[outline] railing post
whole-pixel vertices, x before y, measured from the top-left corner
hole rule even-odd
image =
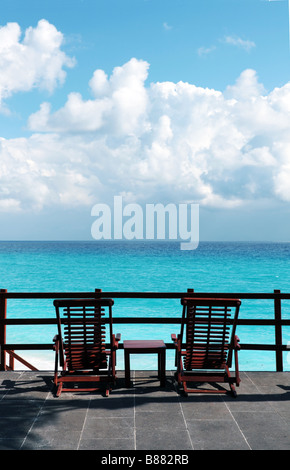
[[[282,335],[281,314],[281,298],[279,297],[275,297],[274,302],[275,325],[275,342],[276,346],[280,347],[280,350],[276,350],[276,371],[279,371],[277,372],[283,371],[283,355],[281,347],[282,347]],[[274,290],[274,294],[278,294],[282,291],[278,290]]]
[[[9,370],[14,371],[14,357],[11,353],[11,352],[13,353],[14,351],[10,351],[9,358]]]
[[[0,295],[0,319],[2,320],[6,320],[7,312],[7,300],[5,296],[4,295]],[[1,347],[0,354],[0,370],[4,371],[5,369],[6,371],[6,352]],[[6,323],[5,325],[4,323],[0,325],[0,344],[6,344]],[[7,292],[7,290],[5,289],[0,289],[0,293],[3,294]]]
[[[101,296],[102,289],[95,289],[96,299],[100,298]]]

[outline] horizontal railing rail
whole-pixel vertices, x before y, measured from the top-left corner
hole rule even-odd
[[[287,345],[282,343],[282,326],[290,326],[290,319],[282,318],[282,300],[290,300],[290,293],[283,293],[279,290],[276,290],[272,293],[255,293],[229,292],[225,293],[207,292],[196,292],[192,289],[182,292],[136,292],[102,291],[98,289],[88,292],[8,292],[4,289],[0,289],[0,370],[11,370],[14,366],[14,357],[25,365],[35,370],[34,366],[32,366],[14,352],[16,350],[53,350],[53,343],[6,343],[6,326],[11,325],[56,325],[56,319],[52,318],[7,318],[7,304],[10,299],[47,299],[70,298],[102,298],[125,299],[180,299],[184,297],[234,298],[253,300],[273,300],[273,312],[274,314],[272,319],[262,318],[238,318],[238,325],[257,326],[274,326],[274,330],[275,342],[271,344],[257,343],[240,343],[241,350],[266,351],[274,351],[276,356],[276,371],[283,371],[283,352],[288,350]],[[180,324],[182,318],[170,317],[113,317],[113,324]],[[6,366],[6,352],[10,357],[10,366]],[[174,345],[171,343],[165,343],[168,349],[173,349]],[[123,347],[121,342],[120,349]]]

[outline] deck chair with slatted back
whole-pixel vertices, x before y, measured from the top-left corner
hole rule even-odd
[[[176,375],[178,383],[182,388],[185,395],[191,392],[227,393],[227,389],[216,385],[221,382],[229,383],[232,395],[236,397],[235,383],[238,387],[240,382],[238,363],[239,339],[235,334],[238,315],[241,301],[236,299],[192,298],[182,298],[181,302],[183,306],[180,335],[170,335],[174,342],[176,353],[175,357],[177,370]],[[200,383],[214,383],[210,389],[198,388]],[[230,369],[232,365],[233,353],[235,362],[235,373],[231,376]],[[186,326],[186,333],[183,344],[183,333]],[[197,388],[189,388],[191,384]]]
[[[57,319],[58,333],[54,338],[55,362],[54,382],[56,389],[56,396],[59,397],[62,391],[90,391],[102,389],[100,382],[105,386],[105,393],[107,397],[116,379],[116,352],[120,335],[114,335],[112,329],[112,306],[114,302],[112,299],[61,299],[54,301]],[[60,374],[58,370],[58,362],[62,370]],[[106,337],[106,323],[109,330]]]

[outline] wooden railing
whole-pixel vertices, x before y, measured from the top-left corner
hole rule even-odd
[[[282,311],[281,300],[290,300],[290,293],[281,293],[279,289],[271,293],[220,293],[196,292],[192,289],[182,292],[105,292],[98,289],[92,292],[49,292],[45,293],[23,292],[8,292],[4,289],[0,289],[0,370],[14,370],[14,358],[32,370],[37,369],[15,353],[15,350],[53,350],[53,343],[16,343],[12,344],[6,343],[6,327],[9,325],[49,325],[56,324],[56,319],[50,318],[7,318],[7,304],[10,299],[46,299],[69,298],[98,298],[129,299],[180,299],[183,297],[197,297],[234,298],[256,300],[273,300],[273,319],[264,318],[238,319],[238,325],[261,326],[274,326],[275,335],[273,344],[247,343],[240,342],[241,350],[247,350],[274,351],[276,358],[276,371],[283,371],[283,351],[287,351],[287,345],[282,343],[282,327],[287,325],[290,326],[290,319],[282,319]],[[180,324],[182,318],[170,317],[115,317],[113,320],[114,324]],[[173,349],[173,344],[169,343],[165,343],[168,349]],[[9,364],[6,364],[6,356],[8,354],[10,359]],[[122,349],[122,342],[119,347]]]

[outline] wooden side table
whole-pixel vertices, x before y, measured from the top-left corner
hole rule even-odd
[[[125,370],[125,379],[126,387],[130,387],[131,384],[130,379],[130,354],[145,354],[158,353],[158,377],[160,380],[160,386],[165,388],[165,362],[166,348],[165,344],[163,340],[124,340],[123,343],[124,350]]]

